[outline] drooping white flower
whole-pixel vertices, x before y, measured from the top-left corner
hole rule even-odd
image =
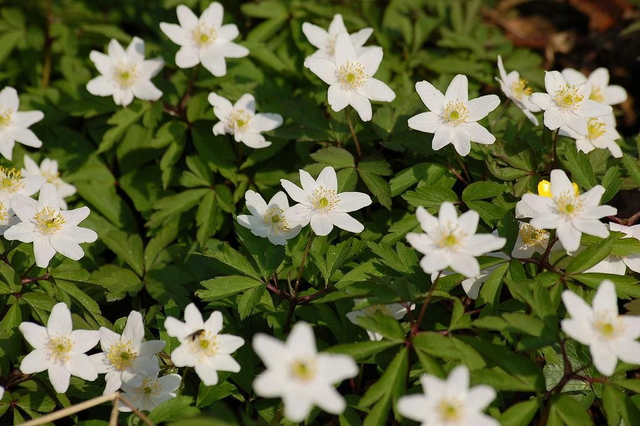
[[[150,359],[164,348],[166,342],[159,340],[144,342],[144,326],[141,314],[133,310],[129,315],[122,336],[104,327],[99,329],[102,352],[90,356],[98,374],[105,374],[106,386],[103,394],[107,395],[117,391],[121,388],[123,381],[135,374],[138,364],[142,361]]]
[[[516,106],[522,110],[525,115],[534,125],[538,126],[538,118],[532,113],[540,112],[540,108],[529,100],[532,90],[528,85],[526,80],[520,77],[518,71],[512,71],[507,74],[503,64],[502,58],[498,54],[498,66],[500,77],[495,78],[500,84],[501,89],[506,96],[513,101]]]
[[[481,412],[496,398],[496,392],[492,387],[485,385],[480,385],[469,388],[470,373],[467,367],[461,365],[453,369],[445,381],[429,374],[420,376],[420,381],[422,385],[424,394],[415,394],[402,396],[397,403],[398,412],[406,418],[420,422],[422,426],[499,426],[500,422]]]
[[[10,169],[0,166],[0,235],[3,235],[6,230],[11,226],[20,222],[15,213],[11,207],[11,200],[18,195],[29,197],[38,192],[45,181],[44,177],[38,176],[29,176],[25,177],[21,172],[15,169]]]
[[[607,239],[609,232],[605,225],[599,219],[608,216],[617,215],[617,209],[607,205],[599,205],[605,190],[603,186],[597,185],[583,194],[576,193],[575,188],[563,170],[556,169],[551,172],[551,180],[550,189],[553,197],[547,197],[528,193],[523,195],[522,200],[532,214],[530,224],[537,229],[555,229],[559,240],[567,252],[574,252],[579,248],[582,233]]]
[[[328,31],[316,25],[306,22],[302,26],[302,30],[309,42],[319,50],[307,58],[312,58],[333,59],[334,57],[337,38],[340,33],[348,33],[341,14],[335,14],[329,26]],[[373,28],[365,28],[349,35],[351,41],[356,50],[357,54],[361,53],[368,48],[363,47],[373,32]]]
[[[584,272],[605,273],[619,275],[625,275],[627,267],[636,273],[640,273],[640,253],[637,253],[624,256],[610,255],[591,268]],[[640,240],[640,225],[626,226],[614,223],[608,224],[610,231],[625,233],[625,238],[634,238]]]
[[[480,268],[476,257],[502,248],[506,243],[506,239],[490,234],[476,234],[479,218],[478,213],[472,210],[467,211],[459,217],[453,203],[445,202],[440,205],[438,218],[433,216],[422,207],[418,207],[416,214],[421,227],[425,233],[407,233],[407,240],[416,250],[425,255],[420,262],[422,269],[429,274],[449,268],[470,278],[480,276]]]
[[[181,68],[192,68],[200,63],[217,78],[226,75],[226,63],[225,58],[241,58],[249,55],[249,50],[245,47],[232,42],[240,34],[236,24],[229,24],[223,25],[224,9],[220,3],[214,2],[209,5],[199,18],[186,5],[180,5],[176,8],[179,25],[161,22],[159,27],[173,42],[181,47],[175,57],[176,65]]]
[[[578,150],[587,153],[597,149],[606,149],[610,151],[611,155],[615,158],[621,158],[623,155],[621,148],[615,141],[622,138],[615,128],[615,119],[612,114],[603,117],[587,119],[587,135],[581,135],[566,126],[560,128],[560,135],[568,136],[576,140],[576,146]]]
[[[15,142],[34,148],[39,148],[43,145],[40,139],[28,128],[32,125],[40,121],[44,118],[44,114],[40,111],[18,111],[19,107],[19,100],[17,92],[13,87],[5,87],[0,93],[0,152],[7,160],[12,160],[12,153]]]
[[[253,388],[257,395],[266,398],[281,397],[284,405],[284,414],[287,419],[294,422],[302,422],[307,416],[314,405],[329,413],[337,415],[345,410],[346,404],[343,398],[335,388],[334,384],[356,376],[359,370],[353,359],[346,355],[322,353],[317,352],[314,333],[310,325],[304,322],[297,322],[285,342],[264,334],[256,334],[253,340],[253,348],[267,368],[253,381]]]
[[[185,323],[169,316],[165,321],[165,327],[169,336],[176,337],[182,344],[171,353],[172,362],[179,367],[195,367],[196,372],[205,385],[210,386],[217,384],[218,380],[217,371],[228,371],[236,373],[240,371],[241,367],[231,354],[244,344],[244,340],[240,337],[227,334],[219,334],[223,326],[222,312],[214,311],[205,323],[202,316],[195,304],[191,303],[185,308]]]
[[[113,39],[109,42],[107,55],[97,51],[91,51],[90,58],[101,75],[88,82],[87,89],[90,93],[96,96],[112,96],[116,105],[128,106],[135,97],[142,100],[154,101],[160,99],[162,92],[150,80],[160,72],[165,62],[160,58],[145,60],[145,52],[144,41],[135,36],[125,51],[118,41]]]
[[[592,306],[588,305],[581,297],[569,290],[565,290],[562,294],[562,299],[571,318],[562,320],[561,325],[562,329],[567,335],[581,343],[589,346],[594,365],[601,374],[608,376],[613,375],[618,359],[631,364],[640,364],[640,343],[636,341],[640,336],[640,316],[619,316],[618,301],[614,283],[605,279],[599,286],[593,299]]]
[[[601,67],[592,71],[588,78],[583,73],[571,68],[563,69],[562,74],[568,84],[574,85],[578,85],[588,81],[591,85],[592,89],[588,99],[604,104],[611,105],[617,105],[627,100],[627,93],[625,89],[618,85],[609,85],[609,81],[610,77],[609,72],[606,68]]]
[[[277,192],[271,199],[268,204],[264,200],[261,195],[249,189],[245,194],[246,205],[251,214],[249,215],[238,215],[237,220],[241,225],[251,230],[254,235],[265,238],[268,238],[270,242],[276,245],[285,245],[287,240],[291,239],[297,236],[301,230],[301,226],[297,224],[291,223],[286,218],[285,213],[289,207],[288,200],[285,193],[281,191]]]
[[[347,318],[355,325],[359,325],[359,318],[368,316],[372,316],[379,313],[389,316],[397,320],[402,319],[408,311],[406,305],[399,303],[390,303],[388,304],[383,304],[371,305],[359,310],[352,311],[346,314]],[[377,341],[381,341],[384,337],[379,333],[374,331],[366,330],[370,340]],[[362,303],[366,299],[355,299],[354,301],[356,305]],[[415,304],[411,304],[409,309],[414,310],[415,308]]]
[[[478,275],[474,277],[465,279],[460,283],[466,295],[471,299],[476,300],[479,294],[481,287],[487,280],[494,270],[498,268],[501,264],[497,264],[484,269],[482,269]],[[440,273],[441,278],[454,273],[448,270],[444,270],[442,271],[434,271],[431,275],[431,280],[433,284]],[[492,253],[488,253],[487,256],[495,257],[504,259],[508,259],[508,256],[501,252],[496,252]]]
[[[302,188],[285,179],[281,179],[281,184],[291,198],[298,203],[287,210],[285,214],[287,220],[305,227],[308,223],[318,236],[328,235],[333,229],[334,225],[341,229],[358,234],[364,230],[364,226],[347,213],[361,209],[371,204],[371,198],[366,194],[358,192],[346,192],[338,193],[337,175],[333,167],[325,167],[315,181],[307,171],[300,170],[300,180]]]
[[[430,111],[411,117],[408,121],[408,126],[412,129],[428,133],[434,133],[432,148],[436,151],[451,143],[460,155],[465,156],[470,152],[472,142],[483,144],[491,144],[495,143],[495,137],[485,128],[476,122],[487,116],[501,103],[497,95],[486,95],[472,100],[468,100],[468,81],[466,76],[458,74],[452,81],[444,94],[427,81],[422,81],[415,84],[416,90],[422,101]]]
[[[328,102],[332,109],[337,112],[350,105],[356,110],[363,121],[370,121],[372,117],[372,110],[370,101],[392,102],[396,95],[385,83],[373,77],[378,69],[383,57],[382,47],[370,47],[359,52],[354,45],[348,33],[344,32],[339,34],[336,39],[334,59],[325,59],[318,57],[310,57],[305,60],[304,66],[309,69],[321,79],[330,86],[328,90]]]
[[[535,228],[530,224],[519,220],[518,225],[519,229],[517,239],[512,251],[512,257],[517,258],[530,258],[535,252],[542,254],[544,253],[549,243],[550,233],[544,230]]]
[[[11,207],[21,221],[5,231],[4,236],[7,240],[18,240],[25,243],[33,243],[36,263],[40,268],[46,268],[53,257],[57,252],[73,260],[80,260],[85,254],[79,244],[97,241],[97,233],[90,229],[77,226],[91,213],[87,206],[75,210],[60,211],[58,192],[53,184],[45,183],[40,190],[39,201],[20,195],[15,196],[11,201]]]
[[[123,392],[122,396],[135,407],[142,411],[151,411],[158,405],[172,398],[177,397],[175,391],[179,388],[181,381],[181,376],[177,374],[170,374],[158,377],[160,370],[157,359],[154,355],[152,358],[143,360],[137,366],[136,373],[123,379],[122,388]],[[118,409],[122,412],[129,412],[133,410],[123,404],[119,404]]]
[[[283,120],[281,115],[273,113],[256,113],[255,100],[251,94],[245,94],[233,105],[225,98],[214,93],[210,93],[208,99],[210,103],[214,108],[214,113],[220,121],[213,126],[213,131],[214,135],[232,134],[236,142],[241,142],[250,147],[256,149],[264,148],[270,146],[272,142],[266,141],[261,133],[270,131],[282,125]]]
[[[62,180],[59,173],[57,160],[45,158],[41,163],[39,167],[28,155],[24,155],[24,167],[21,171],[22,175],[26,177],[41,177],[45,179],[45,181],[54,185],[58,191],[60,207],[63,211],[67,209],[67,205],[64,199],[75,194],[76,190],[75,186],[69,184]]]
[[[46,328],[31,322],[22,322],[19,328],[25,339],[35,349],[22,360],[20,370],[25,374],[33,374],[48,370],[48,375],[53,388],[59,393],[65,393],[68,389],[71,375],[76,376],[88,381],[94,381],[98,375],[94,365],[85,353],[91,349],[98,343],[100,336],[98,331],[90,330],[72,330],[72,324],[71,313],[65,303],[61,302],[53,306]]]
[[[551,130],[555,130],[561,127],[566,126],[580,135],[588,135],[588,118],[602,117],[612,113],[612,107],[589,99],[592,89],[591,85],[588,81],[577,85],[568,83],[559,71],[545,71],[545,87],[548,93],[533,93],[529,99],[532,103],[544,110],[544,124]]]

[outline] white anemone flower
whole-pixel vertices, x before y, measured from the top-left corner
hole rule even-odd
[[[496,391],[491,387],[483,384],[469,388],[470,373],[466,366],[456,366],[445,380],[427,374],[420,377],[424,394],[414,394],[402,396],[397,403],[398,412],[406,418],[417,421],[423,426],[500,426],[499,422],[486,414],[482,413],[496,397]]]
[[[42,146],[42,141],[28,128],[32,125],[40,121],[44,118],[44,114],[40,111],[18,111],[20,102],[17,92],[13,87],[5,87],[0,93],[0,152],[7,160],[12,160],[12,152],[16,141],[28,147],[39,148]]]
[[[241,142],[250,147],[256,149],[265,148],[271,145],[261,133],[270,131],[281,126],[283,122],[282,116],[274,113],[256,113],[255,98],[249,94],[245,94],[233,105],[225,98],[214,93],[210,93],[208,99],[210,103],[214,108],[214,113],[220,121],[213,126],[213,131],[214,135],[232,134],[236,142]]]
[[[332,231],[334,226],[349,232],[358,233],[364,231],[364,226],[347,213],[361,209],[371,204],[371,198],[366,194],[358,192],[346,192],[338,193],[338,182],[334,167],[325,167],[315,181],[307,171],[300,170],[300,180],[302,188],[285,179],[281,179],[281,184],[291,198],[298,203],[287,210],[284,215],[289,221],[305,226],[309,224],[314,232],[319,236],[326,236]]]
[[[433,133],[432,149],[436,151],[449,144],[453,144],[454,148],[460,155],[465,156],[470,152],[472,142],[483,144],[491,144],[495,143],[495,137],[485,128],[477,122],[485,117],[501,103],[497,95],[486,95],[472,100],[468,100],[468,81],[466,76],[458,74],[452,81],[444,94],[427,81],[416,82],[415,88],[422,101],[430,111],[411,117],[408,121],[408,126],[412,129],[427,133]]]
[[[319,50],[306,59],[312,58],[333,59],[334,57],[337,38],[340,33],[348,33],[341,14],[335,14],[329,26],[328,31],[316,25],[306,22],[302,26],[302,30],[309,42]],[[351,41],[358,54],[365,50],[364,45],[373,32],[373,28],[365,28],[349,35]]]
[[[562,320],[561,325],[562,329],[568,336],[585,345],[589,346],[594,365],[601,374],[608,376],[613,375],[618,359],[633,364],[640,364],[640,343],[636,341],[640,336],[640,316],[619,316],[618,301],[614,283],[605,279],[599,286],[593,299],[592,306],[588,305],[581,297],[569,290],[565,290],[562,294],[562,299],[571,318]]]
[[[267,204],[261,195],[249,189],[245,194],[246,205],[251,215],[237,215],[237,221],[243,226],[251,230],[252,234],[260,237],[267,238],[273,245],[285,245],[287,240],[291,239],[297,236],[301,230],[301,226],[297,224],[291,223],[286,218],[285,213],[289,207],[288,200],[285,193],[280,191],[275,194]]]
[[[465,293],[470,299],[475,300],[478,298],[481,287],[486,282],[489,277],[501,264],[500,263],[481,270],[477,276],[465,279],[460,283]],[[442,271],[434,271],[431,275],[431,280],[434,284],[440,273],[441,278],[453,274],[454,273],[448,270],[444,270]],[[495,257],[503,259],[509,259],[508,256],[501,252],[496,252],[492,253],[488,253],[487,256]]]
[[[67,183],[60,178],[60,174],[58,168],[58,164],[57,160],[45,158],[41,163],[40,166],[27,155],[24,155],[24,167],[21,171],[22,175],[26,177],[40,177],[44,178],[46,182],[53,184],[56,188],[58,192],[60,206],[62,210],[67,210],[67,204],[64,199],[76,194],[76,187]]]
[[[625,275],[627,267],[636,273],[640,273],[640,253],[623,256],[610,255],[591,268],[584,272],[605,273],[617,275]],[[634,238],[640,241],[640,225],[626,226],[614,223],[608,224],[610,231],[625,233],[625,238]]]
[[[498,66],[500,77],[495,78],[500,84],[501,89],[506,96],[513,101],[516,106],[521,109],[527,118],[536,126],[539,124],[537,117],[532,113],[540,112],[541,110],[538,106],[532,103],[529,98],[532,93],[532,89],[528,85],[528,83],[525,79],[521,78],[518,72],[514,70],[507,74],[501,57],[499,54],[498,59]]]
[[[490,234],[476,234],[479,218],[478,213],[470,209],[459,217],[453,203],[443,202],[440,207],[438,218],[432,215],[421,206],[417,208],[416,214],[421,227],[425,233],[407,233],[407,240],[416,250],[425,255],[420,262],[422,269],[429,274],[449,268],[469,278],[479,277],[481,271],[476,257],[491,252],[501,249],[506,243],[506,239]]]
[[[181,47],[175,57],[176,65],[181,68],[191,68],[201,63],[210,72],[217,77],[227,75],[226,58],[240,58],[245,57],[250,53],[247,48],[232,42],[239,36],[238,27],[234,24],[223,25],[224,10],[222,4],[213,1],[205,10],[199,18],[186,5],[180,5],[176,8],[179,25],[161,22],[159,27],[173,42]]]
[[[557,169],[551,172],[551,180],[550,189],[552,197],[541,196],[529,193],[523,195],[522,200],[532,214],[530,224],[537,229],[555,229],[559,240],[566,251],[575,252],[579,248],[582,233],[607,239],[609,232],[604,223],[600,222],[600,218],[617,215],[617,209],[607,205],[599,205],[605,190],[603,186],[597,185],[583,194],[576,193],[575,188],[564,171]]]
[[[33,374],[48,370],[48,375],[53,388],[59,393],[65,393],[69,386],[71,375],[76,376],[88,381],[96,380],[98,374],[94,365],[85,353],[94,347],[98,343],[100,336],[98,331],[90,330],[72,330],[72,322],[71,313],[65,303],[61,302],[53,306],[46,328],[31,322],[22,322],[19,328],[24,337],[34,349],[22,361],[20,368],[23,374]]]
[[[20,221],[5,231],[4,236],[7,240],[18,240],[24,243],[33,243],[36,263],[38,267],[46,268],[53,257],[57,252],[73,260],[80,260],[85,254],[79,244],[97,241],[97,233],[90,229],[77,226],[91,213],[87,206],[75,210],[60,211],[58,192],[53,184],[45,183],[40,190],[38,202],[30,198],[18,195],[11,200],[11,206]]]
[[[350,322],[356,325],[359,325],[359,318],[372,316],[378,313],[389,316],[397,320],[402,319],[408,312],[406,305],[399,303],[391,303],[387,304],[379,304],[371,305],[362,309],[349,312],[346,315]],[[384,338],[380,333],[368,330],[366,331],[371,341],[380,341]],[[364,299],[355,299],[354,302],[357,305],[366,300]],[[415,308],[415,304],[411,304],[409,308],[413,311]]]
[[[592,89],[588,99],[604,104],[611,105],[617,105],[627,100],[627,93],[625,89],[618,85],[609,85],[610,76],[609,71],[605,68],[601,67],[592,71],[588,78],[581,72],[571,68],[563,69],[562,74],[568,83],[572,85],[578,85],[588,81],[591,85]]]
[[[179,367],[195,367],[195,371],[205,385],[212,386],[218,383],[218,376],[217,371],[228,371],[236,373],[240,371],[241,367],[231,354],[244,344],[244,340],[240,337],[227,334],[219,334],[223,327],[223,320],[221,312],[215,310],[205,323],[202,316],[195,304],[191,303],[185,308],[185,323],[169,316],[165,321],[165,327],[169,336],[176,337],[182,344],[171,353],[172,362]]]
[[[128,106],[135,97],[142,100],[154,101],[161,98],[162,93],[150,80],[160,72],[165,62],[160,58],[145,60],[145,48],[144,41],[135,36],[125,51],[118,41],[114,39],[109,42],[107,55],[97,51],[91,51],[90,58],[101,75],[88,82],[87,89],[90,93],[96,96],[112,96],[116,105]]]
[[[512,251],[512,257],[517,258],[530,258],[535,253],[543,254],[546,250],[548,246],[550,236],[549,232],[542,229],[537,229],[530,224],[519,220],[518,227],[519,227],[517,239]]]
[[[176,391],[180,386],[181,380],[181,376],[177,374],[170,374],[158,377],[160,369],[156,356],[146,359],[140,362],[134,375],[126,377],[122,385],[122,396],[136,408],[142,411],[150,411],[160,404],[168,400],[176,397]],[[129,412],[133,410],[123,404],[119,404],[118,409],[122,412]]]
[[[40,176],[26,176],[20,171],[14,168],[11,169],[0,166],[0,202],[8,203],[15,197],[19,195],[29,197],[37,193],[46,181],[44,177]]]
[[[281,397],[284,405],[284,416],[290,421],[301,422],[306,418],[314,405],[331,414],[339,415],[347,408],[344,399],[334,387],[334,384],[356,376],[359,371],[357,364],[350,356],[340,354],[318,353],[314,333],[310,325],[304,322],[298,322],[291,331],[285,342],[264,334],[256,334],[253,340],[253,348],[268,369],[258,375],[252,385],[256,394],[265,398]]]
[[[371,47],[358,52],[349,35],[344,31],[337,36],[335,44],[335,54],[333,59],[325,59],[318,57],[310,57],[305,60],[304,66],[309,69],[329,86],[327,98],[330,106],[336,112],[340,111],[350,105],[356,110],[363,121],[370,121],[372,117],[372,109],[370,101],[392,102],[396,95],[385,83],[373,77],[378,69],[383,57],[382,47]]]
[[[583,152],[588,153],[596,149],[607,149],[615,159],[623,156],[622,150],[616,141],[621,138],[615,127],[615,117],[611,114],[606,116],[597,118],[589,118],[587,124],[587,135],[581,135],[566,126],[560,128],[560,135],[568,136],[576,140],[576,146],[578,150]]]
[[[566,126],[577,133],[583,135],[588,135],[588,118],[602,117],[612,113],[612,107],[589,99],[592,89],[591,83],[587,82],[577,85],[568,83],[559,71],[545,71],[545,86],[547,93],[533,93],[529,99],[532,103],[544,110],[544,125],[551,130],[555,130],[561,127]]]
[[[133,310],[129,315],[122,336],[104,327],[99,329],[102,352],[89,356],[99,374],[105,374],[106,385],[103,394],[107,395],[117,391],[121,388],[123,381],[135,374],[137,367],[141,361],[150,359],[164,348],[166,342],[158,340],[144,342],[144,326],[141,314]]]

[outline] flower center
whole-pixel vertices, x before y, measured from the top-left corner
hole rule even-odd
[[[217,38],[217,34],[214,28],[205,24],[201,23],[191,31],[191,36],[196,45],[202,47],[207,46],[215,42]]]
[[[314,208],[321,211],[326,212],[334,210],[339,200],[339,196],[335,190],[328,190],[320,186],[314,190],[311,201]]]
[[[354,90],[362,86],[369,77],[365,74],[363,66],[358,62],[348,61],[340,67],[337,72],[338,74],[338,79],[343,90]]]
[[[452,423],[460,421],[462,417],[462,404],[458,401],[454,401],[442,400],[438,406],[438,410],[441,420],[446,423],[452,422]]]
[[[306,359],[298,359],[294,360],[291,366],[291,375],[296,379],[303,381],[307,381],[311,380],[316,376],[317,372],[317,365],[316,360],[312,358]]]
[[[543,230],[538,229],[529,224],[523,224],[519,231],[519,234],[522,240],[524,245],[528,247],[535,246],[541,246],[545,242],[548,237],[548,232]]]
[[[511,87],[512,91],[514,97],[519,100],[523,100],[523,98],[528,98],[532,93],[532,89],[528,85],[528,81],[522,78],[520,78],[513,82]]]
[[[118,85],[124,88],[127,88],[133,85],[138,79],[138,67],[136,64],[122,63],[118,63],[115,68],[114,75],[114,79]]]
[[[606,311],[602,312],[595,312],[594,327],[601,337],[607,340],[616,338],[625,331],[624,323],[616,313],[612,311]]]
[[[462,244],[463,240],[466,236],[466,233],[460,231],[457,225],[453,225],[449,223],[440,230],[440,237],[436,239],[436,243],[438,247],[454,251],[458,250]]]
[[[59,177],[59,172],[51,173],[53,172],[45,171],[41,171],[42,176],[45,178],[48,183],[52,183],[53,184],[58,185]]]
[[[605,131],[605,123],[600,121],[595,118],[590,118],[588,121],[588,137],[590,140],[594,140],[598,139],[604,135]]]
[[[445,108],[443,115],[444,120],[448,122],[448,124],[453,125],[458,125],[465,122],[468,116],[468,110],[464,103],[460,102],[448,102]]]
[[[157,379],[149,377],[145,377],[140,387],[137,388],[138,392],[142,394],[142,395],[146,397],[155,396],[159,395],[163,387],[158,383]]]
[[[249,125],[254,115],[243,109],[234,110],[228,115],[227,120],[227,126],[235,133],[243,133],[249,129]]]
[[[53,234],[59,230],[65,222],[65,220],[61,213],[47,206],[35,214],[36,227],[40,233],[47,235],[49,234]]]
[[[19,191],[25,185],[22,179],[21,171],[14,169],[8,169],[0,166],[0,187],[2,192],[13,194]]]
[[[0,221],[6,221],[9,217],[8,210],[4,203],[1,203],[0,201]]]
[[[197,357],[201,360],[208,358],[217,354],[219,347],[218,337],[206,330],[200,330],[191,335],[190,341],[191,345],[191,352],[196,354]]]
[[[289,229],[289,225],[284,215],[284,211],[278,207],[273,207],[268,209],[262,217],[266,225],[271,228],[272,232],[278,233]]]
[[[554,99],[557,105],[561,108],[565,110],[575,110],[583,100],[583,96],[579,94],[578,87],[571,85],[567,84],[555,93]]]
[[[375,305],[364,308],[365,313],[370,316],[372,316],[379,312],[380,313],[384,315],[390,316],[391,314],[387,306],[383,304],[379,304],[381,305]]]
[[[56,337],[50,339],[46,346],[46,350],[49,354],[49,358],[55,362],[63,363],[69,361],[69,354],[73,347],[71,340],[67,337]]]
[[[123,341],[121,340],[111,346],[109,351],[107,355],[107,358],[112,365],[118,370],[121,371],[125,370],[132,365],[133,361],[137,358],[139,354],[132,349],[130,341]]]
[[[556,203],[556,210],[558,214],[571,218],[575,217],[582,211],[583,205],[582,201],[575,194],[567,193],[563,193],[557,198]]]
[[[603,91],[601,87],[593,85],[592,87],[592,91],[590,95],[589,99],[592,100],[602,103],[604,103],[605,98],[604,97]]]
[[[552,198],[553,196],[552,192],[551,191],[551,184],[548,180],[543,180],[539,182],[538,187],[538,195],[545,197]],[[572,184],[576,197],[580,194],[578,185],[574,182]]]
[[[3,129],[10,126],[12,119],[13,111],[9,109],[0,108],[0,129]]]

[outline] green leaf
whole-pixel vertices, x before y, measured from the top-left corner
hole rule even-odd
[[[603,240],[596,244],[590,246],[572,259],[566,269],[566,274],[573,274],[580,273],[596,265],[610,254],[614,244],[621,236],[612,233],[607,239]]]
[[[437,210],[443,202],[457,202],[458,198],[455,192],[447,188],[436,186],[423,186],[414,191],[408,191],[401,196],[411,205],[415,207],[422,206],[433,212]]]
[[[636,159],[627,154],[623,154],[622,162],[629,175],[635,183],[637,187],[640,187],[640,165]]]
[[[283,261],[285,256],[285,250],[283,246],[272,244],[267,238],[263,238],[253,235],[248,229],[236,224],[236,231],[242,243],[255,261],[265,281],[276,271]]]
[[[582,187],[588,190],[598,184],[594,171],[587,155],[582,152],[578,152],[575,147],[575,143],[565,145],[565,157],[561,159],[563,166],[571,172],[572,180]]]
[[[542,406],[542,401],[538,398],[533,399],[515,404],[510,407],[500,415],[497,420],[499,421],[502,426],[529,426],[538,411]]]
[[[325,352],[332,353],[337,353],[349,355],[356,361],[362,361],[386,349],[399,345],[398,342],[386,340],[380,341],[368,341],[337,345],[330,348]]]
[[[462,193],[462,200],[466,202],[470,201],[487,199],[492,198],[507,192],[508,187],[504,184],[487,181],[473,182],[465,188]]]
[[[397,400],[397,396],[404,388],[405,377],[408,366],[408,351],[406,347],[403,347],[394,358],[384,372],[380,379],[368,388],[364,395],[360,400],[359,405],[364,407],[368,407],[385,396],[390,395],[394,396],[393,400]]]
[[[332,146],[319,150],[309,156],[319,163],[325,164],[333,167],[337,170],[342,168],[355,167],[354,157],[350,152],[344,149]]]
[[[205,289],[196,291],[196,295],[202,299],[210,302],[222,299],[258,286],[263,286],[264,284],[260,281],[248,277],[233,275],[229,276],[219,277],[203,281],[201,284]]]
[[[195,253],[205,256],[231,268],[231,271],[239,272],[260,281],[260,276],[256,271],[248,259],[239,252],[231,247],[228,243],[224,243],[212,249],[208,249],[201,253]]]
[[[372,194],[376,197],[379,203],[389,210],[391,210],[391,192],[389,184],[384,178],[376,174],[371,173],[366,170],[359,167],[358,170],[358,174]]]

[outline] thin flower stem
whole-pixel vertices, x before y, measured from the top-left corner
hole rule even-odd
[[[312,232],[302,257],[301,263],[295,285],[294,290],[294,296],[296,296],[299,288],[299,286],[302,276],[306,262],[311,245],[315,237],[315,233]]]
[[[296,299],[295,298],[289,300],[289,308],[285,322],[283,328],[284,332],[287,333],[290,331],[292,321],[295,309],[298,303]]]
[[[134,406],[120,394],[118,394],[118,400],[128,407],[128,408],[132,410],[133,413],[148,426],[155,426],[155,425],[150,419]]]
[[[426,297],[420,312],[417,321],[413,325],[411,332],[411,336],[415,336],[418,332],[421,324],[424,318],[426,311],[426,309],[430,302],[432,297],[432,295],[441,276],[442,272],[441,270],[437,276],[430,289]]]
[[[119,410],[118,411],[119,398],[115,398],[113,402],[113,407],[111,413],[109,422],[109,426],[118,426],[118,422]]]
[[[184,368],[181,380],[180,386],[178,390],[178,395],[182,395],[182,393],[185,387],[186,383],[186,378],[190,370],[190,366],[189,368],[188,366]]]
[[[460,165],[463,171],[466,178],[466,181],[470,184],[472,181],[470,175],[466,166],[462,158],[454,148],[454,150],[456,159]]]
[[[115,401],[118,397],[118,393],[111,394],[100,396],[71,406],[23,423],[23,426],[36,426],[46,424],[71,415],[110,401]]]
[[[194,84],[199,68],[199,64],[194,67],[194,68],[187,84],[187,87],[178,105],[178,109],[184,116],[186,104],[190,97],[191,97],[191,93],[193,89]],[[185,121],[189,121],[185,117]]]
[[[538,273],[542,272],[543,265],[544,267],[547,262],[548,264],[548,258],[550,254],[552,248],[558,240],[558,238],[554,236],[552,237],[554,238],[550,238],[548,242],[547,246],[538,264]]]
[[[556,169],[557,167],[557,142],[559,134],[559,129],[557,129],[554,136],[553,141],[553,169]]]
[[[36,265],[35,261],[25,272],[22,277],[22,279],[26,278],[31,271]]]
[[[453,173],[455,177],[459,180],[466,186],[470,185],[469,184],[469,182],[465,179],[458,172],[453,166],[449,165],[449,170]]]
[[[345,112],[345,113],[350,132],[354,141],[359,160],[362,160],[362,154],[358,138],[357,137],[355,130],[350,117],[350,109],[346,107]]]
[[[52,56],[51,52],[52,48],[52,44],[54,39],[51,35],[51,25],[53,21],[53,15],[52,11],[53,5],[53,0],[49,0],[46,7],[47,11],[45,30],[44,53],[44,58],[42,74],[42,87],[48,87],[50,84],[50,80],[52,65]]]
[[[46,280],[52,276],[47,272],[46,274],[38,277],[21,278],[23,279],[21,281],[23,285],[29,284],[35,282],[42,281]]]

